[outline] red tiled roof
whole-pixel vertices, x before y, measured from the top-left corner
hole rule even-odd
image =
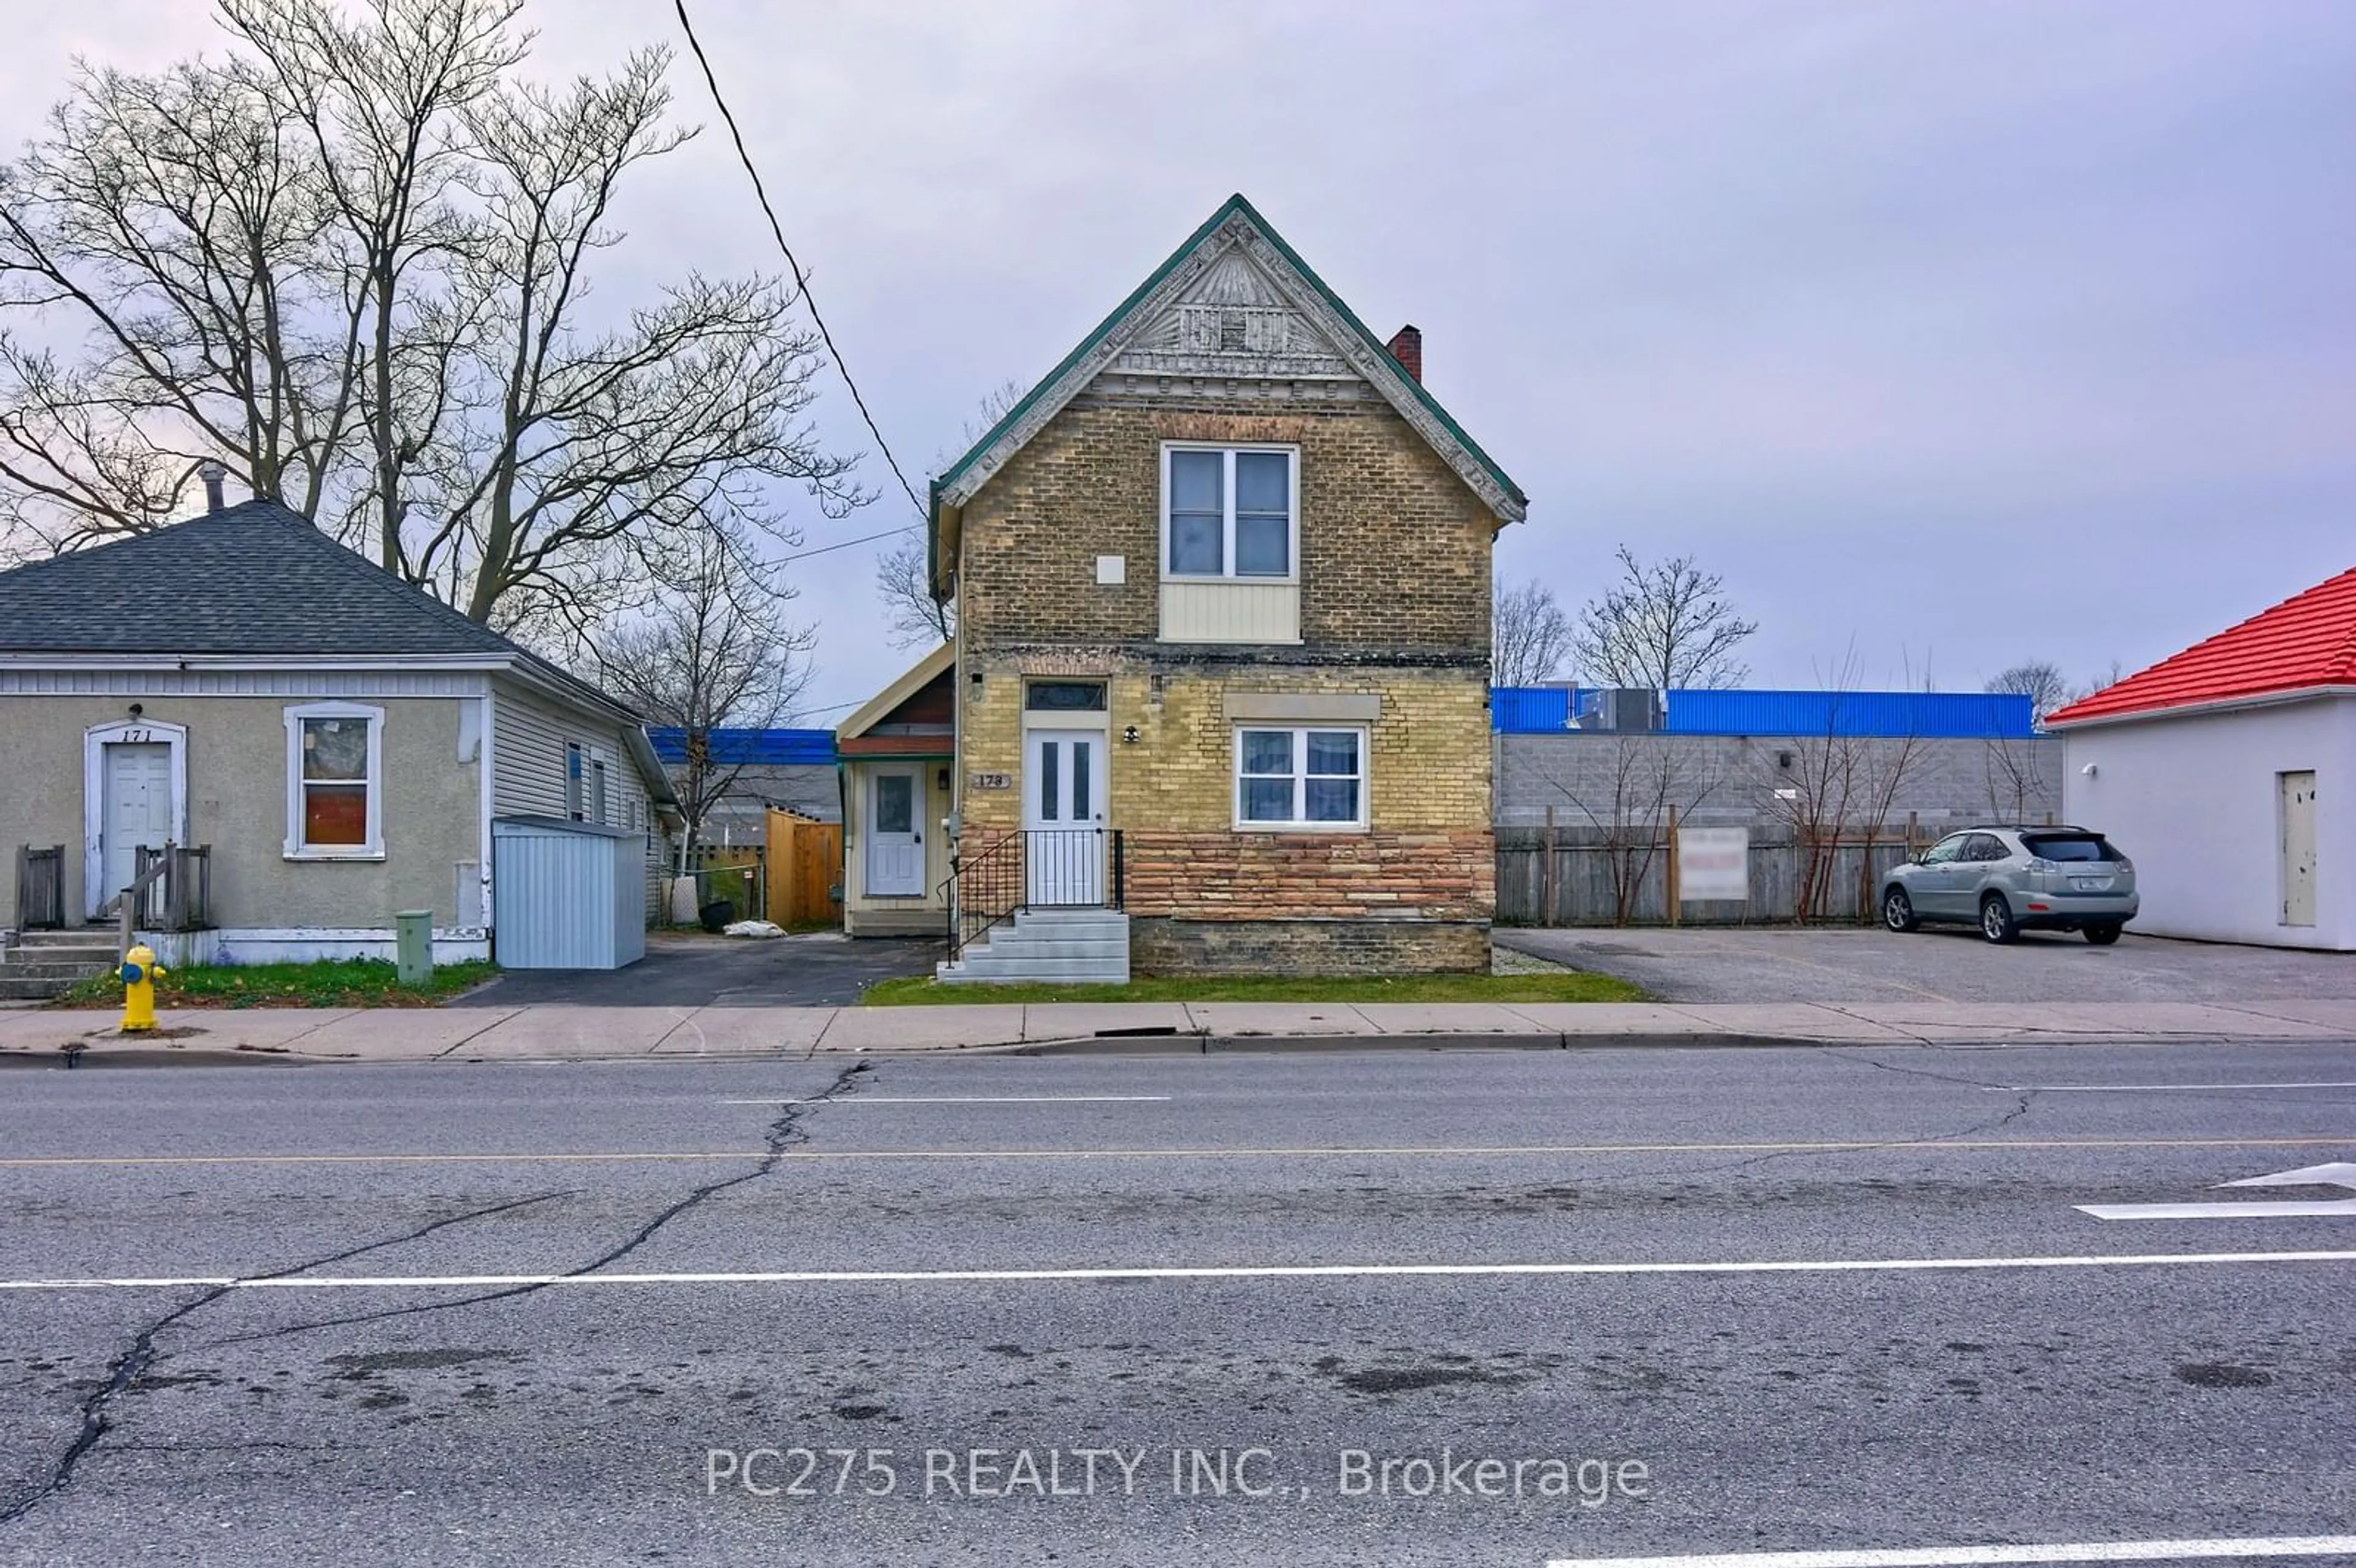
[[[2184,651],[2049,715],[2050,725],[2330,686],[2356,686],[2356,569],[2351,569]]]

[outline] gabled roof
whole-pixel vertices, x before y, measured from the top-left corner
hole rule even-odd
[[[297,513],[259,498],[167,527],[0,573],[0,652],[333,656],[488,654],[522,652],[512,643],[344,547]]]
[[[944,642],[842,721],[834,731],[838,746],[842,741],[859,738],[951,667],[956,657],[955,645]]]
[[[1240,250],[1260,263],[1260,271],[1293,308],[1322,330],[1325,345],[1382,395],[1482,498],[1502,523],[1522,520],[1528,504],[1522,491],[1243,197],[1234,194],[1150,276],[931,485],[928,539],[937,581],[943,513],[957,514],[986,481],[1148,328],[1166,316],[1180,298],[1223,258]]]
[[[2184,651],[2047,716],[2048,726],[2062,726],[2153,711],[2213,705],[2322,688],[2356,688],[2356,569],[2351,569]]]

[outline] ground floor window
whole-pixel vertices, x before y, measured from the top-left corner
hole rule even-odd
[[[381,827],[381,709],[344,703],[319,703],[286,709],[288,815],[286,854],[305,858],[373,857],[383,853]]]
[[[1355,729],[1298,728],[1246,728],[1236,731],[1237,819],[1239,826],[1331,828],[1363,827],[1365,824],[1365,731]]]

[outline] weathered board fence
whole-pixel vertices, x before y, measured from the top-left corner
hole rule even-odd
[[[1497,923],[1515,925],[1739,924],[1789,923],[1801,918],[1804,893],[1807,920],[1833,923],[1870,922],[1878,917],[1879,878],[1933,839],[1920,834],[1911,845],[1903,825],[1870,836],[1857,828],[1810,837],[1782,825],[1750,829],[1747,901],[1680,901],[1672,919],[1673,837],[1665,826],[1611,831],[1583,825],[1554,828],[1500,828],[1496,834]]]

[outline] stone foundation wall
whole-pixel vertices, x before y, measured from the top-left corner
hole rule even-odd
[[[1348,833],[1173,832],[1131,829],[1125,834],[1127,908],[1133,916],[1174,916],[1212,921],[1360,920],[1488,923],[1495,905],[1494,836],[1485,831],[1442,833],[1383,832]]]
[[[1490,930],[1486,921],[1423,921],[1362,919],[1237,920],[1132,917],[1130,946],[1132,970],[1141,975],[1240,974],[1327,976],[1426,973],[1485,973],[1491,966]]]

